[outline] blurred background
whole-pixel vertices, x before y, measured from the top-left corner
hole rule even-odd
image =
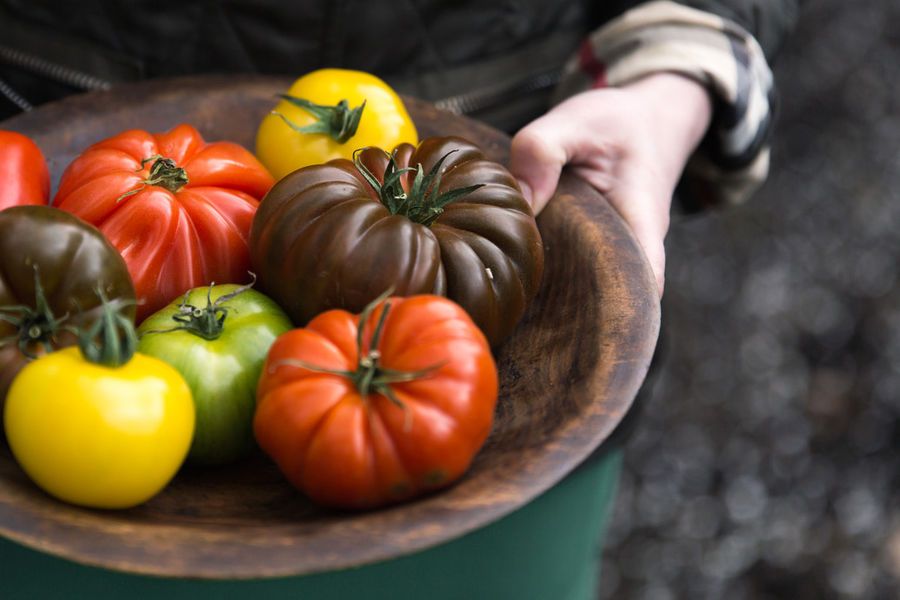
[[[748,205],[678,222],[669,234],[667,290],[663,304],[663,351],[660,367],[646,386],[643,419],[627,446],[625,471],[603,561],[601,598],[660,600],[680,598],[764,599],[899,598],[900,590],[900,252],[900,3],[895,0],[813,0],[803,4],[799,26],[774,67],[781,98],[770,180]]]

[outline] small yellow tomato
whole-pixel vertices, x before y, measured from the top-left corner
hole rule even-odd
[[[418,144],[416,129],[403,103],[395,91],[379,78],[366,72],[340,69],[322,69],[310,73],[296,80],[287,93],[270,114],[263,119],[257,134],[256,155],[277,180],[304,166],[323,163],[336,158],[351,158],[355,150],[362,147],[375,146],[389,150],[404,142]],[[306,109],[285,96],[317,105]],[[361,107],[365,103],[355,125],[353,112]]]
[[[127,508],[144,502],[160,491],[174,476],[187,454],[194,431],[195,411],[188,385],[176,370],[160,360],[137,353],[123,366],[109,367],[88,362],[76,346],[42,356],[25,367],[13,382],[6,401],[4,423],[7,439],[17,461],[31,479],[48,493],[70,503],[97,508]]]

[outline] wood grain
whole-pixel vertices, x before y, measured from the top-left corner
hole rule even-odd
[[[559,481],[606,439],[628,409],[646,373],[658,333],[659,307],[654,281],[641,251],[625,225],[600,194],[565,172],[554,199],[538,220],[545,241],[546,265],[542,290],[512,337],[498,352],[502,392],[493,433],[468,474],[456,485],[440,493],[396,507],[365,513],[343,513],[319,509],[291,488],[265,458],[257,455],[235,466],[210,470],[184,470],[158,497],[135,509],[116,512],[89,510],[63,504],[43,494],[22,474],[7,449],[0,453],[0,533],[23,544],[82,563],[130,572],[168,576],[225,579],[297,575],[354,566],[407,554],[452,539],[510,513]],[[31,135],[48,157],[54,187],[67,163],[88,145],[130,127],[162,132],[182,122],[193,123],[208,140],[229,139],[252,148],[257,124],[290,81],[264,77],[202,77],[143,83],[71,98],[1,123],[0,127]],[[406,100],[422,136],[455,134],[477,141],[496,161],[507,162],[509,137],[484,125],[440,111],[422,101]]]

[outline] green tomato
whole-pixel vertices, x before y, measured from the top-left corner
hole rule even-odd
[[[256,402],[256,388],[267,353],[274,340],[282,333],[291,329],[292,325],[285,313],[268,297],[245,286],[227,284],[194,289],[146,319],[139,328],[139,351],[167,362],[180,372],[190,387],[196,408],[196,427],[187,462],[200,465],[218,465],[233,461],[247,454],[254,444],[252,425]]]

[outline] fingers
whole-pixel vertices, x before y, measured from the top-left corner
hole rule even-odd
[[[655,277],[661,296],[664,284],[665,258],[664,239],[668,229],[671,195],[685,161],[694,145],[683,143],[685,138],[680,129],[671,135],[670,118],[661,123],[654,119],[661,113],[658,103],[669,103],[670,99],[646,84],[631,90],[593,90],[574,96],[522,129],[512,140],[509,171],[519,180],[525,196],[537,214],[544,208],[556,189],[563,167],[567,164],[577,174],[606,196],[631,229],[644,252]]]
[[[525,197],[531,204],[535,214],[539,213],[548,202],[556,188],[562,168],[569,159],[558,129],[553,125],[554,119],[551,113],[531,123],[518,132],[512,140],[510,156],[510,171],[519,181]]]
[[[663,295],[665,280],[665,273],[666,259],[664,243],[664,238],[644,230],[636,230],[635,234],[640,244],[644,251],[656,281],[660,299]]]
[[[659,293],[661,298],[664,288],[666,260],[664,242],[670,223],[671,190],[669,185],[663,178],[655,176],[651,169],[640,169],[637,165],[622,168],[620,177],[616,185],[605,194],[610,203],[628,225],[644,252],[656,280]],[[588,170],[578,166],[574,170],[577,175],[588,178],[591,173],[582,173]]]
[[[632,231],[645,254],[656,280],[660,298],[664,289],[666,259],[664,241],[668,225],[668,219],[663,219],[657,210],[652,209],[653,202],[643,198],[635,197],[629,197],[613,204],[614,208],[619,212]]]

